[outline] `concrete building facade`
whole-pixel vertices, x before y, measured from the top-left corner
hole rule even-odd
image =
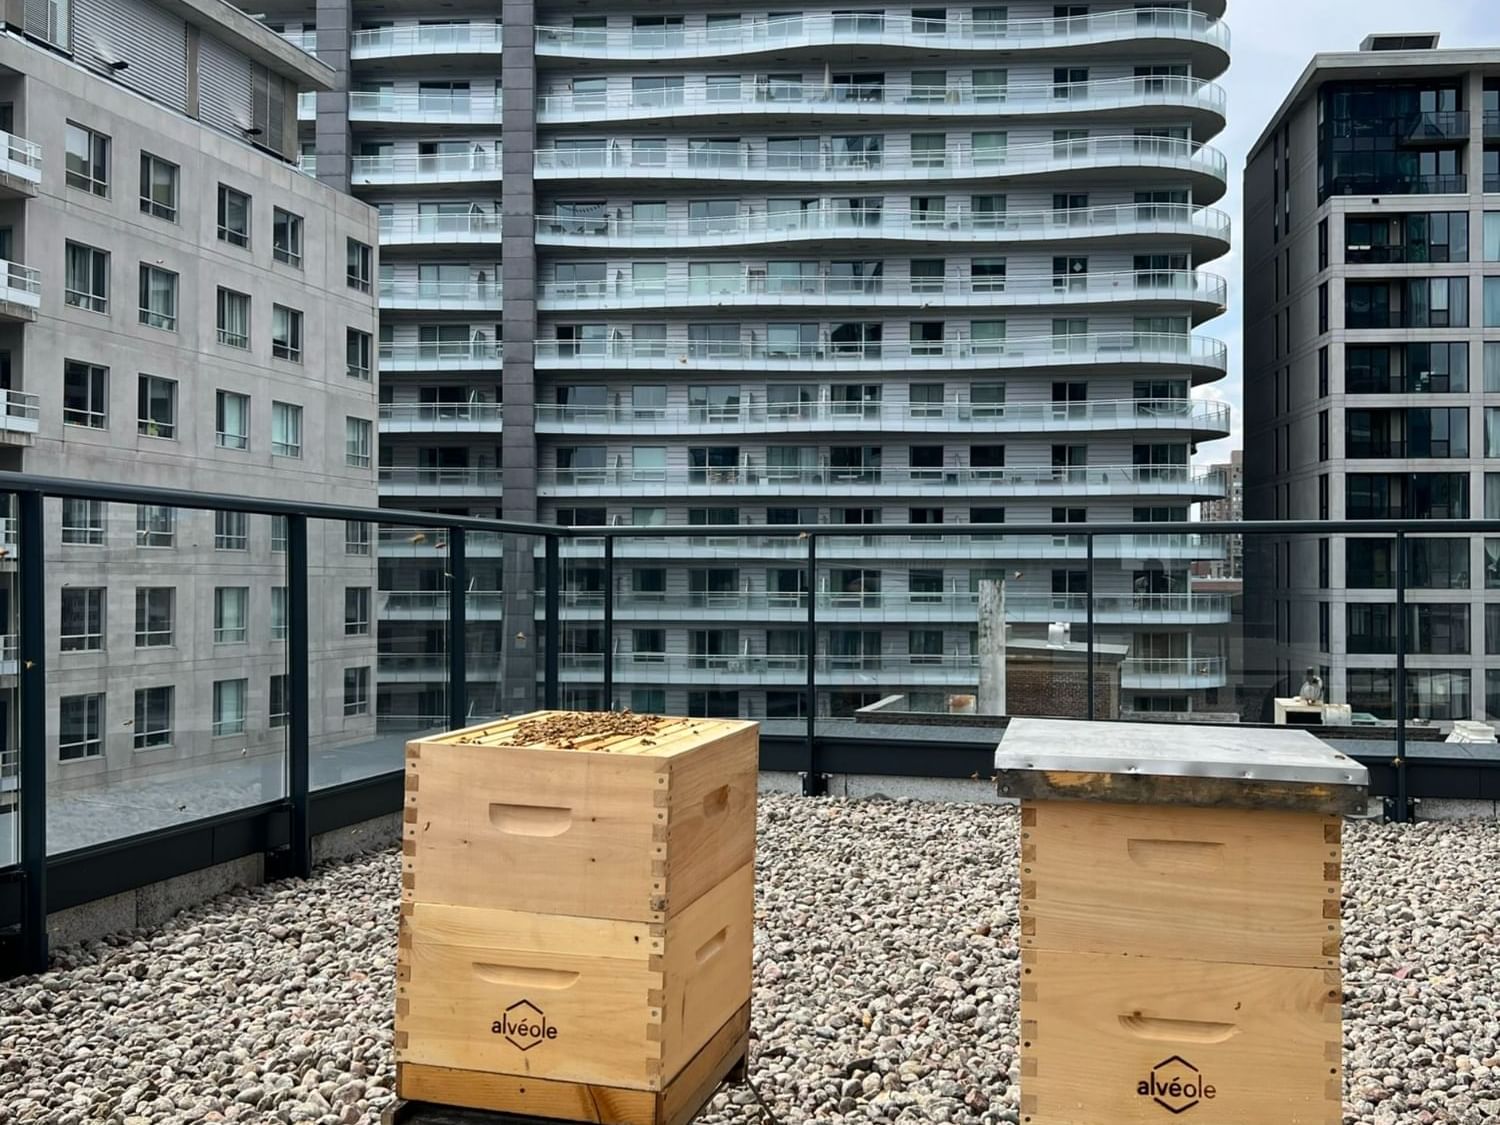
[[[75,479],[181,487],[239,495],[374,504],[375,378],[349,364],[345,341],[377,333],[374,286],[348,273],[355,246],[375,254],[376,216],[365,204],[297,173],[297,90],[332,86],[333,73],[234,8],[214,0],[74,0],[47,5],[6,3],[0,45],[0,278],[1,468]],[[47,566],[49,785],[78,790],[154,776],[167,802],[173,775],[220,758],[262,760],[261,797],[282,793],[286,707],[286,531],[265,516],[49,501],[45,544],[17,543],[9,520],[0,592],[5,758],[14,763],[16,563],[20,551],[46,550]],[[374,554],[365,532],[312,522],[308,550],[319,565],[312,584],[311,731],[315,745],[369,738],[373,731],[374,638],[368,608],[374,585]]]
[[[588,8],[510,0],[500,10],[305,1],[255,9],[348,78],[304,108],[303,141],[317,176],[375,202],[382,213],[381,496],[388,502],[582,525],[763,525],[763,538],[618,543],[613,637],[603,637],[601,546],[579,543],[564,558],[562,669],[566,704],[795,719],[803,709],[807,659],[818,661],[819,712],[846,713],[892,690],[928,705],[975,683],[975,593],[980,577],[1005,572],[1015,635],[1044,636],[1051,621],[1085,622],[1086,544],[1073,536],[971,541],[961,530],[971,522],[1186,522],[1192,503],[1222,494],[1222,479],[1190,467],[1194,442],[1228,433],[1227,413],[1191,390],[1224,375],[1224,348],[1193,330],[1223,310],[1224,281],[1198,268],[1228,250],[1224,158],[1205,143],[1221,129],[1228,39],[1221,0],[1168,5],[1015,3],[999,7],[748,10],[711,3],[664,12],[613,2]],[[1100,638],[1130,645],[1121,686],[1127,710],[1190,709],[1224,685],[1222,654],[1194,645],[1193,626],[1227,620],[1227,605],[1189,592],[1188,565],[1216,547],[1156,525],[1098,548],[1093,579]],[[530,544],[510,560],[480,557],[469,607],[494,607],[469,636],[471,700],[501,711],[530,693],[536,652]],[[441,713],[441,667],[419,659],[440,636],[442,609],[426,623],[386,618],[381,706],[392,717]],[[443,545],[400,541],[381,561],[386,596],[437,587]],[[822,542],[815,588],[807,589],[800,542],[774,529],[801,523],[849,527]],[[951,523],[943,540],[880,537],[879,524]],[[810,597],[819,604],[819,650],[807,654],[800,625]],[[614,661],[615,698],[600,689],[604,661]]]
[[[1500,515],[1500,475],[1489,471],[1500,454],[1500,410],[1490,397],[1500,386],[1500,110],[1500,52],[1439,48],[1436,35],[1373,35],[1355,52],[1316,55],[1253,148],[1245,173],[1245,506],[1248,519],[1438,519]],[[1252,539],[1246,545],[1247,635],[1262,697],[1294,694],[1306,667],[1320,667],[1331,699],[1386,719],[1395,716],[1396,546],[1389,534]],[[1500,716],[1500,675],[1489,656],[1500,651],[1500,605],[1487,592],[1500,586],[1500,540],[1423,534],[1417,523],[1406,549],[1408,716],[1438,721]]]

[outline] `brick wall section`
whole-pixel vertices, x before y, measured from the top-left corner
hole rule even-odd
[[[1038,716],[1072,718],[1087,718],[1087,669],[1085,664],[1075,659],[1056,661],[1046,657],[1019,657],[1013,653],[1007,662],[1006,713],[1015,716]],[[1095,664],[1095,719],[1118,719],[1120,703],[1119,664],[1100,660]]]

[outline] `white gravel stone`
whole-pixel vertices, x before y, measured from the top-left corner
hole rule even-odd
[[[761,1123],[761,1098],[783,1125],[819,1119],[995,1125],[1018,1121],[1016,815],[1012,807],[762,797],[751,1075],[759,1091],[721,1090],[704,1113],[706,1123]],[[0,985],[0,1121],[7,1125],[155,1125],[226,1121],[372,1125],[394,1095],[390,1047],[399,868],[396,852],[321,868],[314,878],[235,893],[180,915],[159,932],[137,931],[57,952],[53,972]],[[1479,1125],[1500,1120],[1500,823],[1459,822],[1402,827],[1352,823],[1345,832],[1346,1125]]]

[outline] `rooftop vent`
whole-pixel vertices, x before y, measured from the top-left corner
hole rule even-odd
[[[1438,47],[1439,33],[1407,33],[1405,34],[1375,34],[1367,36],[1360,45],[1361,52],[1434,50]]]

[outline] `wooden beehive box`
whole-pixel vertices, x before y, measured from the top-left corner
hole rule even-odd
[[[635,1125],[671,1125],[694,1113],[744,1055],[749,1020],[758,734],[756,723],[598,713],[540,712],[408,744],[395,1051],[403,1098],[532,1115]]]
[[[1339,970],[1341,812],[1363,808],[1365,770],[1305,732],[1012,719],[995,761],[1001,794],[1021,797],[1021,1108],[1023,1125],[1129,1125],[1170,1120],[1187,1113],[1200,1125],[1337,1125],[1341,1120],[1341,982]]]

